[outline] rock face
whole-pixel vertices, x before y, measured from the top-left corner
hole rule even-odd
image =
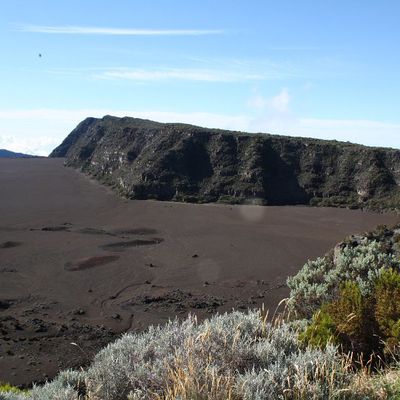
[[[63,142],[49,157],[66,157],[66,165],[80,169],[105,183],[113,185],[120,193],[130,198],[202,202],[215,202],[252,203],[274,205],[305,204],[335,206],[384,208],[398,208],[400,204],[400,150],[367,147],[348,143],[262,134],[252,134],[204,128],[181,124],[165,124],[139,119],[107,116],[101,119],[88,118],[79,124]]]

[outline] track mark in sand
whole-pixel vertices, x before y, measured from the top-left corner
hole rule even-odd
[[[115,229],[110,231],[103,229],[87,227],[76,230],[76,232],[83,234],[94,235],[103,235],[107,236],[119,237],[122,239],[126,238],[126,236],[135,236],[154,235],[158,233],[157,229],[143,227],[135,228],[127,228]]]
[[[145,235],[154,235],[158,233],[157,229],[142,227],[144,228],[140,227],[139,228],[129,229],[122,229],[114,230],[113,233],[117,235],[136,235],[140,236]]]
[[[118,298],[122,293],[128,289],[132,288],[133,287],[140,287],[144,285],[140,283],[134,283],[125,286],[119,290],[113,295],[108,298],[110,299],[103,300],[102,305],[107,301],[110,300],[114,300]]]
[[[123,241],[105,244],[100,246],[99,247],[104,250],[107,250],[120,252],[132,247],[146,246],[153,245],[161,243],[165,239],[159,238],[154,238],[150,239],[145,239],[147,240],[138,239],[127,241]]]
[[[41,227],[41,231],[54,232],[69,231],[69,228],[70,227],[62,225],[64,226],[46,226],[42,228]]]
[[[87,227],[89,228],[84,228],[77,230],[78,233],[92,235],[104,235],[115,236],[114,234],[102,229],[93,228]]]
[[[110,303],[111,303],[119,297],[122,293],[128,289],[135,287],[139,287],[143,285],[138,283],[132,283],[134,284],[130,284],[123,287],[114,294],[107,298],[102,300],[100,304],[101,314],[102,316],[106,316],[108,313],[105,311],[107,310]],[[132,328],[133,322],[133,314],[131,314],[128,322],[126,330],[128,330]]]
[[[21,245],[22,244],[21,242],[13,241],[6,241],[1,243],[0,244],[0,249],[7,249],[17,247]]]
[[[0,273],[14,273],[19,272],[16,269],[12,268],[4,267],[0,267]]]
[[[65,223],[58,225],[49,225],[43,226],[40,228],[30,228],[29,231],[35,231],[54,232],[68,232],[72,231],[70,229],[72,226],[72,224],[68,222],[65,222]]]
[[[112,255],[114,256],[96,256],[83,259],[77,261],[72,263],[71,262],[67,262],[64,267],[65,270],[70,271],[79,271],[88,269],[103,265],[108,264],[115,261],[119,259],[119,256],[118,256]]]

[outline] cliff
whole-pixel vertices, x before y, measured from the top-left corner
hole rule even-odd
[[[400,208],[400,150],[368,147],[349,143],[263,134],[252,134],[204,128],[181,124],[165,124],[133,118],[119,118],[107,116],[101,119],[88,118],[79,124],[49,157],[66,157],[66,165],[80,169],[105,183],[111,184],[122,194],[130,198],[201,202],[216,202],[252,203],[276,205],[303,204],[354,207],[366,207],[378,209]]]

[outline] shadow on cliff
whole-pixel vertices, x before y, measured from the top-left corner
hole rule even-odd
[[[265,193],[265,198],[268,205],[284,205],[309,204],[311,197],[299,183],[298,179],[299,171],[298,159],[294,157],[289,158],[284,156],[276,149],[275,149],[270,141],[263,142],[261,158],[263,174],[263,186]]]

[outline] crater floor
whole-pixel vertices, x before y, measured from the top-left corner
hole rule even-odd
[[[272,207],[238,206],[215,204],[198,205],[150,201],[133,201],[120,198],[108,188],[63,165],[63,159],[0,159],[0,381],[27,385],[32,381],[42,381],[54,376],[58,370],[86,364],[100,348],[126,330],[139,331],[149,325],[162,323],[175,316],[184,317],[189,311],[203,318],[212,313],[263,305],[273,311],[281,299],[289,295],[285,283],[287,276],[296,273],[306,261],[322,255],[347,235],[372,229],[379,224],[391,225],[400,221],[399,216],[354,210],[297,206]]]

